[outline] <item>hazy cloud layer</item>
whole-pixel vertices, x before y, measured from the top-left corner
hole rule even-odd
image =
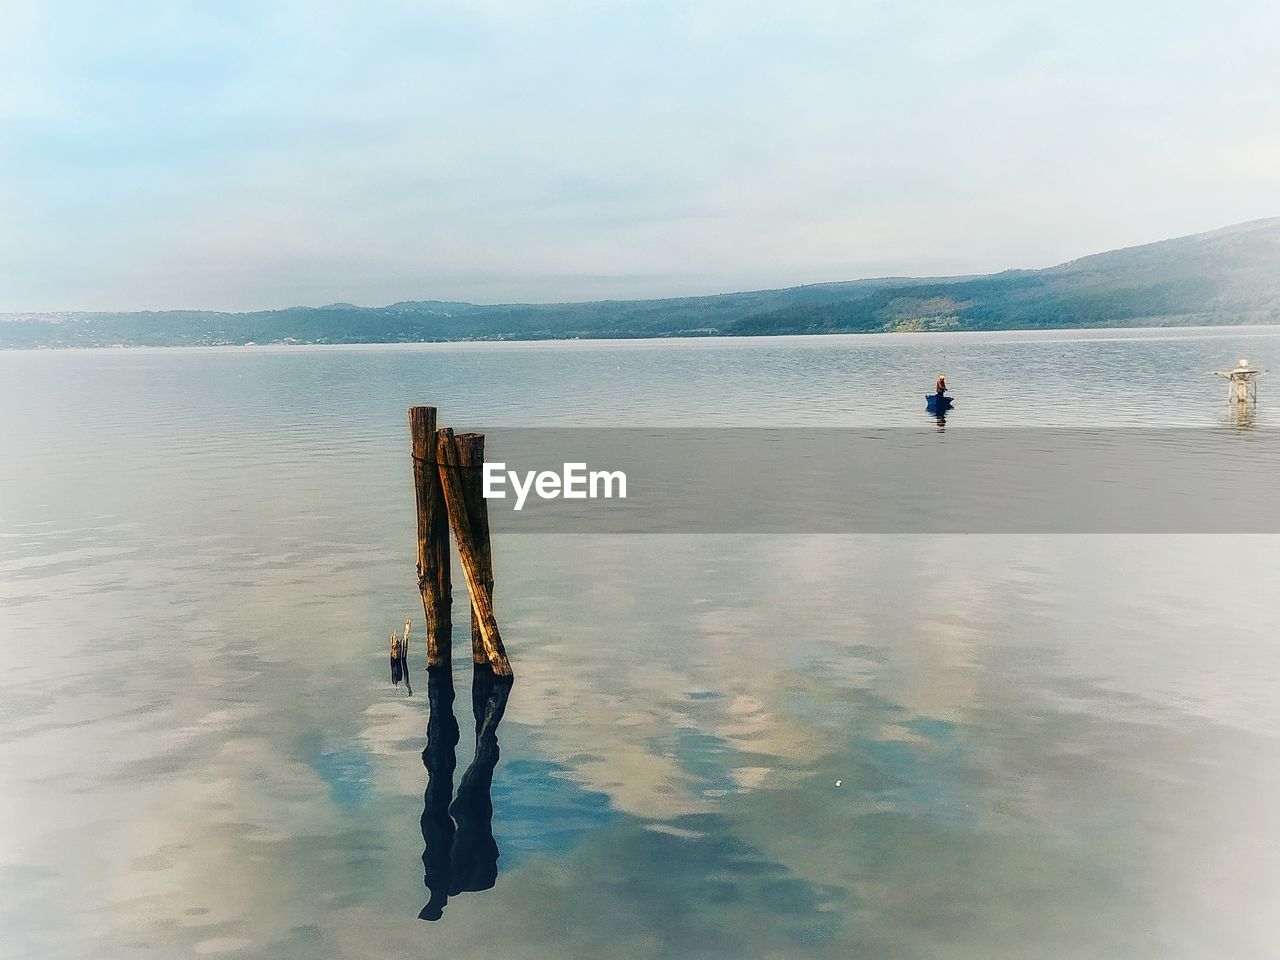
[[[241,308],[408,299],[541,300],[705,292],[871,275],[963,273],[1051,263],[1086,253],[1280,212],[1280,108],[1276,100],[1280,14],[1271,3],[1125,5],[1033,3],[638,2],[455,0],[431,3],[222,5],[10,3],[0,19],[0,309]]]

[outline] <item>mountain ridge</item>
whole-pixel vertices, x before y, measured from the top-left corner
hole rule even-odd
[[[1092,254],[1042,269],[1011,269],[992,274],[951,277],[890,277],[822,282],[791,287],[662,299],[490,304],[435,300],[403,301],[380,307],[361,307],[345,303],[244,312],[185,310],[117,312],[55,312],[0,315],[0,348],[232,345],[254,343],[373,343],[763,335],[931,330],[979,330],[1280,323],[1280,216],[1235,224],[1210,231]]]

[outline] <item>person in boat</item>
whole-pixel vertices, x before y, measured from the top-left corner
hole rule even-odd
[[[946,392],[946,386],[945,375],[939,375],[936,381],[935,390],[936,388],[936,395],[940,398],[944,396]]]

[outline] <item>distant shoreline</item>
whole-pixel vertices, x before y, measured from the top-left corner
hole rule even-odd
[[[1190,337],[1210,334],[1233,335],[1280,334],[1280,320],[1241,323],[1066,326],[1058,327],[904,331],[851,331],[741,335],[712,335],[624,337],[609,337],[466,339],[427,341],[282,342],[264,343],[69,345],[18,347],[0,347],[0,353],[34,353],[196,351],[210,352],[277,351],[304,349],[362,349],[395,348],[407,350],[425,348],[524,347],[539,345],[636,345],[656,343],[694,343],[708,341],[739,343],[807,339],[822,340],[845,338],[955,336],[959,337],[1001,335],[1024,337],[1089,334],[1184,334]],[[1067,339],[1126,339],[1121,336],[1099,337],[1071,336]],[[1154,336],[1141,336],[1133,339],[1159,339]]]

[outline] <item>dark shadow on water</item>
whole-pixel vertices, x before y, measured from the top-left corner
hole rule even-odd
[[[423,761],[428,775],[422,817],[424,882],[431,896],[418,917],[429,922],[440,919],[450,896],[492,888],[496,882],[499,851],[492,833],[491,777],[499,758],[497,734],[511,688],[511,681],[496,678],[487,669],[476,669],[473,680],[472,703],[476,739],[475,758],[463,774],[454,798],[453,785],[459,728],[453,709],[455,697],[451,673],[448,667],[428,671],[429,715]]]

